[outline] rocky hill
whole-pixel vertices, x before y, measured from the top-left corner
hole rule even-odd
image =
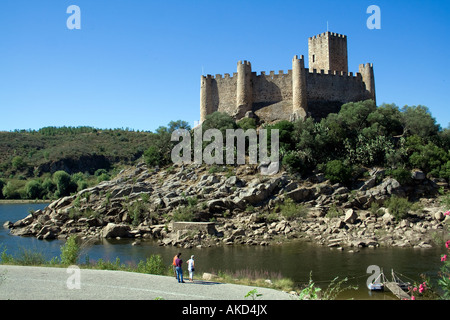
[[[414,170],[410,184],[402,185],[396,180],[385,175],[384,170],[375,168],[368,170],[364,180],[357,181],[351,189],[340,184],[331,184],[321,173],[302,180],[283,172],[273,176],[261,176],[256,166],[249,165],[236,167],[174,166],[164,169],[148,168],[143,162],[137,165],[121,171],[115,179],[81,191],[74,195],[57,200],[44,209],[32,213],[22,220],[5,224],[15,236],[32,236],[41,239],[66,238],[72,234],[85,238],[100,238],[123,237],[136,239],[135,244],[148,240],[156,241],[161,245],[170,245],[183,247],[239,244],[254,245],[270,245],[293,239],[302,239],[326,246],[356,250],[360,247],[392,246],[425,248],[432,246],[432,237],[446,229],[450,219],[437,199],[438,191],[448,188],[446,182],[427,179],[422,172]],[[415,202],[415,206],[409,207],[406,215],[400,216],[383,206],[393,197],[406,197]]]

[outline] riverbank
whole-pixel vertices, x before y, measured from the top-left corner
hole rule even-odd
[[[1,199],[0,202],[0,204],[46,204],[46,203],[50,204],[52,202],[49,200],[11,200]]]

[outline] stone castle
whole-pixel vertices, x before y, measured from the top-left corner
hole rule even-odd
[[[376,101],[373,65],[369,63],[359,65],[359,73],[348,72],[347,41],[347,36],[330,32],[326,32],[309,38],[308,60],[309,68],[305,68],[304,56],[295,56],[292,60],[292,69],[285,73],[281,71],[277,74],[271,70],[269,74],[263,72],[259,75],[253,72],[249,61],[239,61],[237,65],[237,73],[230,74],[201,76],[200,109],[200,122],[204,121],[206,116],[216,111],[225,112],[237,120],[246,117],[255,117],[264,122],[273,122],[279,120],[293,120],[310,116],[316,119],[324,118],[330,113],[339,111],[342,104],[370,99]]]

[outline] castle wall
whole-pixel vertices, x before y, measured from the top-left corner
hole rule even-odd
[[[235,114],[236,108],[237,84],[237,72],[232,75],[226,74],[222,77],[222,75],[216,75],[213,84],[213,91],[214,111],[226,112],[231,115]]]
[[[317,72],[314,69],[313,72],[306,72],[307,94],[307,98],[308,110],[313,118],[321,118],[332,112],[338,112],[341,105],[348,102],[355,101],[360,101],[370,99],[370,95],[365,86],[362,80],[361,74],[352,75],[354,73],[335,72],[325,73],[324,69]]]
[[[372,99],[372,94],[368,91],[360,73],[355,74],[351,73],[310,70],[305,68],[306,94],[306,103],[308,107],[308,113],[315,118],[321,118],[332,112],[338,112],[341,105],[347,102]],[[286,72],[280,71],[276,74],[273,70],[267,74],[263,71],[259,76],[254,71],[251,78],[252,90],[252,111],[265,121],[273,121],[283,119],[289,119],[293,112],[293,84],[292,69]],[[232,76],[228,75],[211,77],[210,103],[213,107],[208,109],[207,114],[217,111],[225,112],[233,116],[238,116],[237,103],[237,72]],[[241,114],[236,118],[242,118]]]
[[[273,71],[266,75],[265,72],[258,76],[254,72],[252,80],[253,82],[253,103],[254,107],[259,106],[260,107],[273,104],[281,101],[292,100],[292,72],[290,69],[287,74],[281,70],[277,74]]]

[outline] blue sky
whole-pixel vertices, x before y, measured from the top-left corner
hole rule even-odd
[[[251,60],[253,71],[290,70],[293,55],[308,55],[308,37],[326,31],[328,21],[330,31],[348,35],[349,71],[357,72],[359,63],[374,62],[377,103],[394,103],[398,105],[426,105],[442,127],[449,126],[448,97],[450,90],[450,54],[450,1],[410,1],[349,0],[335,1],[199,0],[168,1],[120,0],[1,0],[0,5],[0,130],[37,129],[46,126],[91,126],[99,128],[132,128],[138,130],[152,130],[173,120],[187,120],[192,126],[199,117],[200,74],[222,74],[235,72],[237,60]],[[373,4],[381,8],[381,30],[370,30],[366,27],[367,7]],[[69,30],[65,23],[70,16],[66,11],[71,4],[81,8],[81,30]]]

